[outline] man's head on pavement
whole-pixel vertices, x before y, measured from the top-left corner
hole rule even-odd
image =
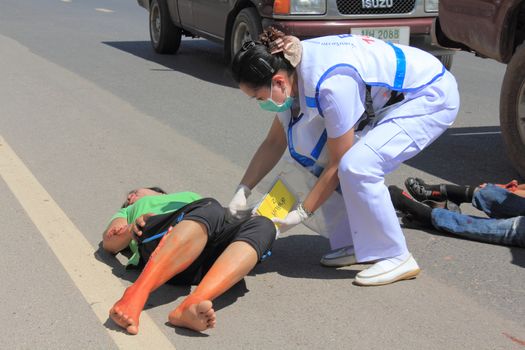
[[[124,208],[134,203],[141,198],[147,196],[152,196],[166,194],[164,190],[159,187],[150,187],[146,188],[141,188],[135,189],[131,191],[128,193],[125,201],[122,206],[122,208]]]

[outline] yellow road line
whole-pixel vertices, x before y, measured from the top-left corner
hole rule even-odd
[[[103,324],[108,318],[108,312],[114,302],[120,298],[124,290],[124,286],[112,273],[110,267],[94,258],[93,254],[95,250],[38,181],[6,142],[0,134],[0,174],[29,217],[40,232],[93,311]],[[139,336],[131,336],[121,332],[107,329],[108,333],[120,349],[174,349],[174,346],[144,311],[141,317]]]

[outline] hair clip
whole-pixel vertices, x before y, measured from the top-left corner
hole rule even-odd
[[[256,46],[255,42],[253,41],[247,41],[243,43],[241,47],[241,51],[247,51]]]
[[[264,59],[260,57],[250,61],[249,68],[254,72],[262,79],[266,78],[271,75],[275,72],[275,69]]]

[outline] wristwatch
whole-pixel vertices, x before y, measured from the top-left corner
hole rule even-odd
[[[304,212],[304,216],[307,218],[311,217],[314,213],[310,211],[307,211],[304,207],[302,202],[298,205],[297,209],[302,215]]]

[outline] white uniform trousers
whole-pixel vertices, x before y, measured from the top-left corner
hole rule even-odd
[[[385,175],[397,169],[401,163],[413,157],[445,131],[454,122],[459,106],[459,98],[455,81],[450,74],[437,83],[438,88],[434,87],[430,89],[429,95],[418,97],[435,102],[437,98],[443,98],[443,109],[431,114],[418,116],[410,116],[410,105],[412,101],[408,101],[398,108],[396,115],[399,115],[399,110],[404,109],[407,117],[403,117],[387,120],[367,132],[356,142],[342,158],[339,165],[338,174],[344,199],[357,261],[361,262],[394,257],[408,252],[406,242],[384,181]],[[410,136],[405,130],[411,130]],[[417,135],[414,130],[420,130]],[[441,94],[444,89],[447,93]],[[419,140],[418,144],[413,140]]]
[[[332,250],[337,249],[348,246],[352,246],[353,242],[348,218],[346,212],[346,208],[344,208],[345,213],[338,218],[336,223],[332,225],[327,233],[328,234],[330,246]],[[340,203],[344,206],[346,204]]]

